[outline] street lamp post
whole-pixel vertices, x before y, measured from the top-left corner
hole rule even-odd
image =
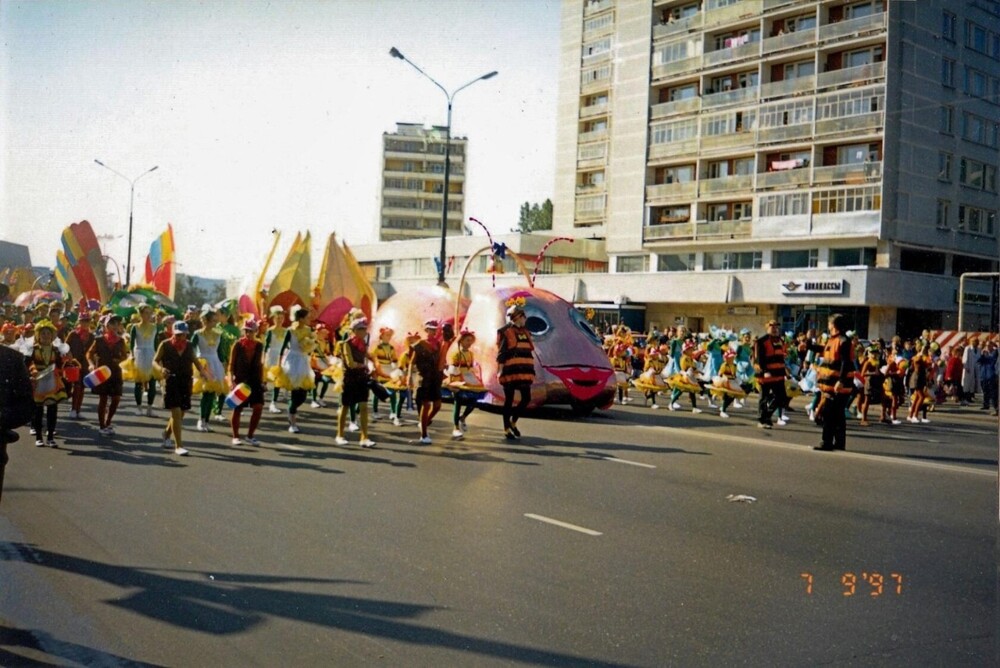
[[[95,159],[94,162],[127,181],[130,185],[130,208],[128,234],[126,268],[126,276],[125,283],[122,287],[124,290],[130,283],[131,259],[133,224],[134,189],[136,182],[144,176],[158,169],[157,165],[142,173],[133,179],[129,179],[128,177],[108,166],[99,160]]]
[[[492,71],[478,77],[459,87],[450,93],[439,83],[431,77],[418,66],[407,58],[396,48],[392,47],[389,52],[392,57],[405,61],[440,89],[445,95],[447,99],[447,114],[445,160],[442,221],[440,255],[438,277],[438,284],[447,287],[445,280],[446,252],[446,242],[450,177],[450,137],[453,101],[458,92],[479,81],[489,79],[497,75],[498,71]]]

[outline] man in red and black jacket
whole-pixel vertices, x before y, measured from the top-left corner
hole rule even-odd
[[[854,349],[849,338],[843,334],[846,324],[845,316],[839,313],[830,315],[828,322],[829,338],[824,346],[813,345],[812,349],[822,356],[822,361],[817,370],[817,387],[823,395],[822,424],[822,444],[813,449],[825,451],[846,449],[846,420],[845,411],[853,390],[853,375],[855,368]]]
[[[772,319],[766,325],[767,333],[756,340],[755,347],[755,373],[760,385],[759,414],[759,427],[766,429],[772,428],[772,417],[775,411],[787,404],[785,388],[785,364],[786,352],[784,342],[780,334],[779,321]],[[784,420],[779,419],[778,424],[782,427],[786,424]]]

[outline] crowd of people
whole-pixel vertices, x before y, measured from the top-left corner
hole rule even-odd
[[[3,346],[21,353],[31,378],[34,407],[30,426],[38,447],[55,447],[59,405],[67,401],[69,419],[82,419],[85,391],[97,395],[97,424],[100,437],[112,438],[126,383],[131,383],[135,415],[150,418],[159,392],[168,415],[162,431],[162,447],[184,456],[182,421],[197,397],[197,432],[213,432],[212,422],[228,422],[232,445],[259,445],[258,430],[268,395],[270,413],[286,413],[288,432],[300,433],[298,413],[310,398],[312,408],[322,408],[330,385],[340,397],[334,443],[347,446],[349,433],[358,432],[358,446],[375,447],[369,428],[387,403],[390,424],[401,427],[403,406],[415,411],[420,444],[431,444],[430,426],[441,407],[445,390],[453,399],[451,439],[462,439],[468,429],[466,420],[486,393],[471,347],[477,334],[430,319],[422,332],[406,332],[397,348],[396,332],[387,327],[370,334],[367,317],[352,309],[335,330],[311,321],[308,308],[272,306],[266,322],[240,317],[232,307],[189,307],[181,319],[141,304],[130,317],[70,309],[57,301],[20,309],[6,304],[0,329]],[[757,423],[762,430],[788,424],[791,399],[804,394],[809,419],[823,425],[822,450],[843,449],[846,420],[856,417],[863,428],[876,419],[884,425],[926,424],[934,407],[949,399],[964,407],[981,398],[981,409],[997,412],[997,344],[976,339],[942,350],[927,332],[915,340],[863,341],[847,329],[843,315],[831,316],[827,332],[785,333],[773,319],[762,334],[713,328],[707,333],[690,332],[683,326],[637,336],[622,324],[606,337],[605,349],[616,375],[617,403],[629,403],[635,390],[652,409],[684,410],[685,396],[692,413],[714,410],[724,420],[757,392]],[[534,375],[533,342],[525,323],[524,303],[507,303],[507,323],[497,331],[498,381],[503,389],[503,438],[520,439],[518,420],[528,405]],[[246,408],[250,414],[245,431],[241,422]]]
[[[422,332],[406,333],[398,356],[394,330],[383,326],[371,342],[368,320],[360,310],[351,309],[334,332],[323,323],[310,323],[310,311],[303,306],[271,307],[267,322],[241,317],[227,305],[190,307],[181,319],[144,304],[127,318],[112,312],[95,313],[67,308],[61,301],[20,308],[7,304],[0,322],[3,348],[19,353],[31,381],[31,431],[37,447],[55,447],[59,406],[67,401],[69,419],[84,419],[83,399],[88,390],[97,396],[97,431],[101,437],[114,439],[116,418],[127,382],[132,384],[136,417],[154,417],[153,405],[159,393],[168,416],[162,431],[162,447],[184,457],[183,418],[197,400],[197,432],[213,432],[212,422],[228,422],[233,445],[260,445],[257,435],[268,393],[270,413],[286,413],[290,433],[300,433],[298,412],[311,395],[313,408],[326,407],[325,396],[331,384],[340,396],[334,443],[347,446],[349,433],[359,432],[358,445],[366,449],[376,445],[369,432],[370,423],[380,418],[379,405],[388,404],[388,422],[401,428],[404,403],[415,411],[421,446],[432,443],[429,427],[442,406],[443,391],[453,398],[451,439],[464,439],[468,418],[486,393],[471,347],[477,334],[433,319],[425,321]],[[532,336],[525,326],[524,303],[507,304],[507,323],[497,331],[499,381],[504,389],[503,426],[506,440],[519,440],[518,419],[526,409],[534,376]],[[243,431],[243,411],[250,408],[249,422]],[[223,414],[224,406],[233,409],[228,419]],[[283,392],[288,403],[278,405]]]

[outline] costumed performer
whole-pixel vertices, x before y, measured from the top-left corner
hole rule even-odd
[[[530,403],[531,387],[535,379],[534,350],[532,335],[526,327],[526,313],[524,307],[524,299],[515,297],[507,300],[508,307],[506,313],[507,323],[497,330],[497,346],[498,380],[504,390],[503,423],[504,432],[506,440],[518,440],[522,436],[516,424]],[[515,392],[520,394],[520,399],[516,407],[514,401]]]
[[[339,349],[344,371],[342,398],[338,409],[337,430],[335,441],[336,445],[345,445],[349,442],[344,436],[350,406],[357,405],[359,414],[360,441],[359,445],[364,448],[374,447],[375,443],[368,436],[368,401],[370,376],[369,365],[370,358],[367,345],[368,319],[362,316],[354,320],[350,326],[352,334],[342,344]]]
[[[287,330],[284,326],[284,309],[279,305],[274,305],[269,308],[269,317],[270,325],[267,329],[264,341],[265,361],[265,381],[275,382],[280,368],[281,352]],[[273,389],[269,409],[270,413],[282,413],[277,404],[280,390],[276,383]]]
[[[736,355],[735,351],[727,349],[723,353],[723,363],[718,367],[717,374],[712,379],[712,385],[710,392],[716,397],[721,399],[721,404],[719,416],[723,418],[730,418],[727,409],[739,398],[743,398],[747,395],[737,380]]]
[[[232,385],[246,384],[250,389],[250,393],[245,403],[234,408],[230,421],[233,445],[239,445],[243,443],[240,437],[241,414],[245,406],[250,405],[251,413],[245,444],[258,447],[259,442],[254,436],[260,421],[263,409],[265,394],[264,373],[264,345],[256,336],[260,323],[251,317],[243,324],[243,334],[231,348],[228,367]]]
[[[327,407],[324,399],[331,381],[331,375],[323,373],[330,368],[330,359],[333,354],[333,345],[331,341],[331,333],[328,327],[320,322],[315,325],[314,332],[316,339],[316,346],[310,358],[310,365],[314,373],[314,387],[312,388],[311,407],[316,408]]]
[[[120,315],[111,315],[105,321],[102,335],[94,339],[86,355],[89,365],[94,368],[107,367],[110,371],[110,377],[92,389],[92,393],[98,395],[99,399],[98,407],[99,433],[104,436],[112,436],[115,432],[112,422],[123,394],[123,377],[121,365],[128,357],[128,352],[124,337],[124,324]]]
[[[691,403],[693,413],[699,413],[703,411],[697,407],[697,394],[703,391],[698,381],[698,366],[696,356],[699,352],[693,340],[686,340],[683,345],[679,364],[680,372],[669,377],[666,382],[672,389],[669,408],[674,411],[682,408],[678,400],[683,393],[688,393]]]
[[[291,308],[292,324],[285,333],[284,341],[281,345],[281,364],[275,380],[276,386],[289,391],[290,395],[288,408],[289,416],[288,432],[297,433],[301,431],[297,423],[297,413],[300,406],[305,402],[309,391],[315,386],[313,370],[310,365],[310,356],[316,345],[315,335],[307,323],[309,311],[305,306],[297,305]]]
[[[401,426],[401,412],[402,394],[405,390],[403,383],[404,373],[400,367],[395,349],[391,342],[394,331],[389,327],[382,327],[379,331],[379,340],[374,350],[375,373],[380,382],[382,382],[389,394],[390,419],[395,426]],[[373,417],[378,414],[379,397],[373,394],[372,403],[372,413]]]
[[[615,374],[617,395],[619,404],[623,404],[631,401],[629,394],[630,364],[631,350],[625,341],[617,338],[612,344],[609,353],[609,360],[613,369]]]
[[[651,402],[651,409],[659,409],[656,398],[658,393],[669,389],[663,377],[666,364],[664,352],[669,347],[665,345],[661,346],[655,345],[648,346],[643,371],[635,382],[635,386],[644,393],[647,400]]]
[[[455,439],[462,439],[467,429],[466,419],[475,409],[478,403],[485,395],[486,389],[478,374],[473,352],[469,349],[475,341],[475,333],[469,330],[462,330],[457,337],[457,348],[451,356],[446,372],[448,377],[447,385],[453,394],[453,431],[451,436]]]
[[[34,324],[34,341],[28,361],[28,368],[32,379],[35,410],[32,425],[36,438],[36,447],[48,446],[54,448],[58,447],[54,437],[57,420],[58,403],[67,398],[63,375],[63,367],[67,359],[62,352],[53,344],[56,332],[55,325],[46,318]],[[46,438],[43,439],[42,423],[43,413],[45,417]]]
[[[188,340],[189,326],[187,322],[180,321],[173,324],[171,337],[161,342],[154,358],[155,367],[164,381],[163,407],[168,410],[170,415],[163,432],[163,449],[173,449],[175,455],[184,456],[188,454],[188,450],[183,447],[182,436],[183,414],[191,408],[191,403],[195,368],[206,374],[207,369],[196,355],[194,347]]]
[[[154,317],[154,310],[152,306],[144,303],[138,307],[139,322],[131,325],[128,329],[128,344],[131,355],[130,359],[125,361],[122,366],[123,378],[134,382],[135,415],[140,416],[152,416],[154,400],[156,396],[158,375],[156,374],[153,361],[156,353],[159,333]],[[146,394],[146,409],[141,405],[144,390]]]
[[[79,366],[78,378],[72,382],[67,381],[68,389],[71,399],[71,408],[68,416],[73,419],[81,419],[82,404],[84,396],[84,387],[83,379],[90,371],[86,355],[95,337],[91,326],[92,320],[89,312],[85,311],[79,314],[76,326],[67,336],[66,342],[70,349],[70,354]]]
[[[217,326],[216,313],[207,303],[202,310],[200,318],[202,326],[190,339],[197,356],[203,363],[200,367],[203,371],[194,383],[193,392],[201,394],[200,405],[200,417],[195,429],[200,432],[212,432],[209,423],[217,396],[226,393],[228,388],[225,378],[225,369],[219,355],[222,336],[221,330]]]

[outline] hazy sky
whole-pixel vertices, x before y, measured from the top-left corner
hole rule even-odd
[[[271,228],[283,230],[282,254],[297,230],[312,230],[316,257],[330,232],[355,245],[377,239],[381,136],[399,121],[445,125],[446,96],[407,64],[387,55],[393,45],[450,91],[495,68],[500,75],[461,91],[454,102],[453,133],[469,137],[466,215],[476,216],[500,234],[516,226],[519,204],[553,196],[559,17],[558,0],[411,0],[185,1],[0,1],[0,238],[29,245],[34,265],[54,265],[61,229],[87,218],[102,238],[103,251],[125,265],[130,184],[94,163],[95,158],[131,178],[158,165],[135,186],[132,268],[139,276],[150,243],[170,221],[174,225],[180,272],[223,279],[256,270],[271,244]]]

